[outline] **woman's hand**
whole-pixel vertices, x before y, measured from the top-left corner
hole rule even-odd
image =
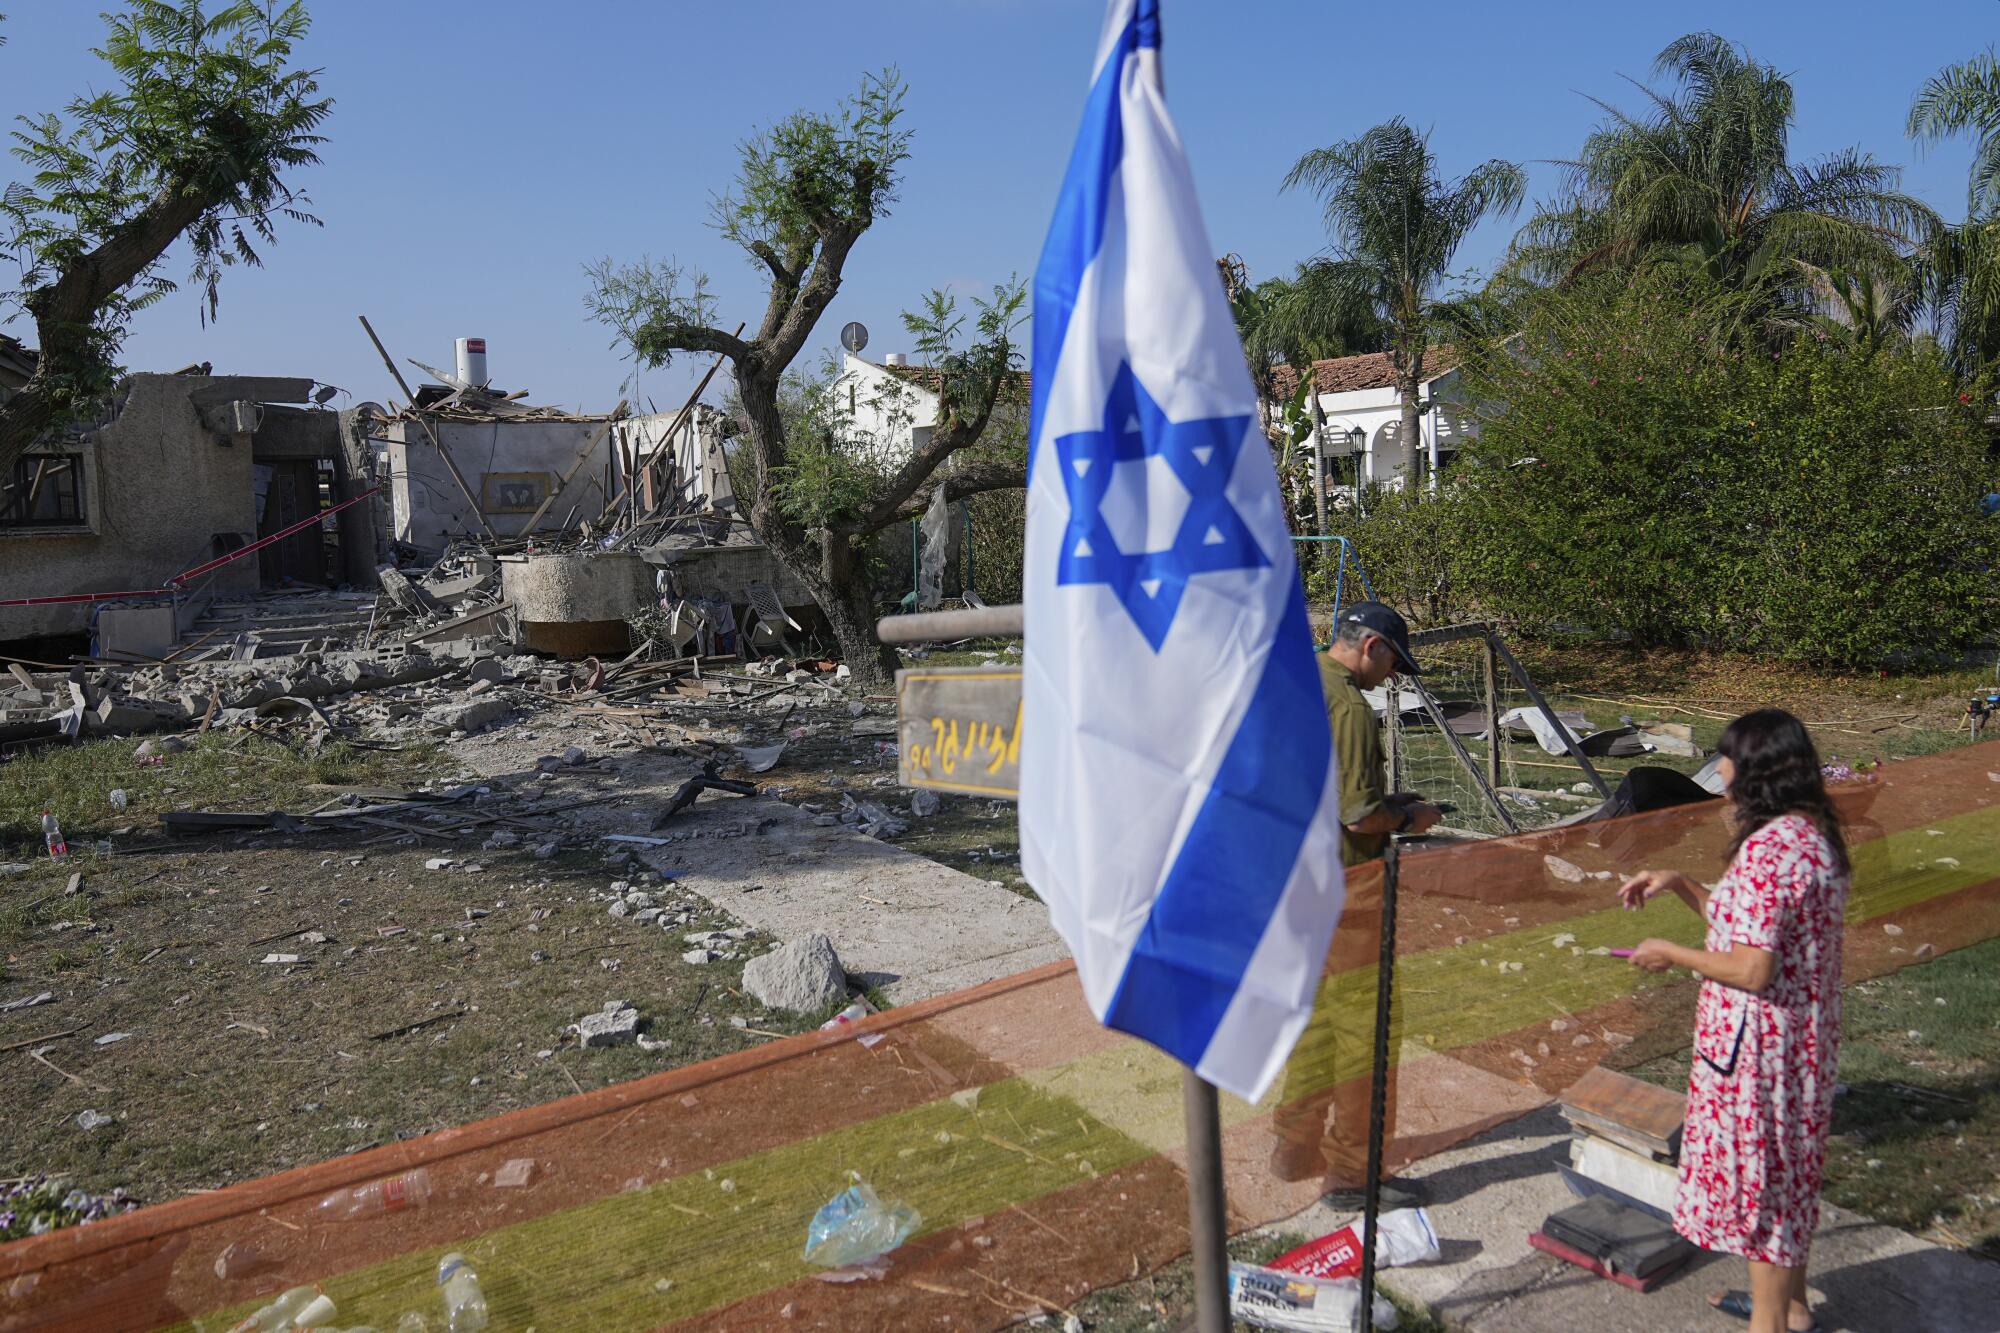
[[[1678,872],[1670,870],[1647,870],[1630,877],[1617,890],[1625,910],[1639,910],[1646,901],[1666,892],[1680,893],[1685,877]]]
[[[1635,947],[1629,961],[1634,966],[1650,972],[1664,972],[1675,965],[1671,955],[1676,946],[1667,941],[1655,938],[1648,938]]]

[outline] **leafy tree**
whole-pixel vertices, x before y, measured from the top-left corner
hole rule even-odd
[[[1713,33],[1694,33],[1674,41],[1659,54],[1653,72],[1679,84],[1666,93],[1633,81],[1648,103],[1646,112],[1634,115],[1597,100],[1606,117],[1566,168],[1565,190],[1540,207],[1516,238],[1509,266],[1526,277],[1553,283],[1599,267],[1628,268],[1667,256],[1690,265],[1727,288],[1758,293],[1762,314],[1805,317],[1810,294],[1799,264],[1875,275],[1893,268],[1906,244],[1930,232],[1937,219],[1924,204],[1896,189],[1901,171],[1850,149],[1802,165],[1790,161],[1789,136],[1796,113],[1790,80]]]
[[[1219,262],[1232,313],[1259,401],[1262,430],[1275,451],[1274,464],[1283,483],[1289,521],[1295,531],[1307,531],[1314,510],[1305,489],[1311,484],[1311,468],[1298,449],[1310,436],[1309,385],[1305,372],[1316,360],[1381,349],[1385,335],[1377,315],[1366,309],[1331,309],[1306,303],[1300,278],[1273,277],[1253,286],[1241,259],[1232,253]]]
[[[1466,236],[1488,214],[1512,216],[1525,196],[1526,176],[1518,164],[1492,158],[1456,180],[1442,179],[1426,139],[1398,117],[1372,128],[1359,138],[1310,151],[1297,161],[1284,181],[1284,189],[1304,188],[1319,198],[1334,254],[1304,264],[1286,309],[1293,327],[1310,330],[1369,320],[1378,321],[1395,373],[1401,404],[1401,439],[1416,441],[1426,348],[1454,305],[1443,296],[1453,259]]]
[[[787,375],[837,291],[850,250],[894,202],[911,137],[901,122],[904,85],[893,70],[869,78],[831,113],[797,112],[742,145],[735,187],[715,201],[714,226],[768,276],[768,298],[757,332],[745,340],[714,326],[714,303],[699,274],[672,264],[595,264],[586,306],[650,366],[666,365],[677,351],[721,354],[731,362],[742,413],[746,518],[762,542],[813,593],[856,677],[876,684],[890,679],[898,660],[874,635],[875,605],[865,554],[872,536],[921,512],[941,489],[948,503],[982,492],[1025,486],[1025,451],[982,441],[997,398],[1022,363],[1014,334],[1021,320],[1026,291],[1017,281],[1004,284],[967,314],[941,292],[904,320],[934,374],[940,414],[929,436],[891,466],[878,467],[811,400],[810,386]]]
[[[33,172],[0,195],[0,221],[22,274],[14,298],[33,321],[40,345],[38,367],[29,381],[0,407],[0,474],[49,428],[89,409],[112,387],[117,355],[132,316],[176,287],[159,269],[163,254],[185,236],[192,252],[192,279],[203,289],[203,320],[215,317],[223,268],[261,263],[257,245],[273,243],[279,218],[317,224],[286,179],[295,170],[315,163],[331,101],[317,96],[317,71],[291,67],[293,48],[308,33],[309,17],[299,0],[274,11],[245,0],[205,12],[202,0],[136,0],[125,14],[107,15],[108,37],[96,52],[116,75],[115,87],[70,102],[64,116],[22,117],[12,150]]]

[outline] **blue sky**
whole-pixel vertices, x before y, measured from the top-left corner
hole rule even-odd
[[[895,63],[907,79],[915,148],[898,207],[857,246],[818,346],[852,318],[873,331],[868,355],[908,348],[897,316],[934,285],[972,292],[1033,267],[1077,118],[1103,7],[1092,0],[944,0],[872,6],[757,0],[705,4],[527,0],[319,0],[303,57],[336,101],[322,166],[300,177],[325,228],[285,227],[264,268],[226,276],[220,322],[203,330],[189,291],[141,315],[124,355],[134,369],[167,369],[206,359],[220,372],[310,375],[379,401],[390,383],[354,318],[366,312],[395,354],[448,366],[455,335],[486,336],[495,383],[568,407],[609,408],[628,369],[582,312],[583,263],[601,257],[672,257],[710,272],[725,324],[757,320],[763,305],[757,273],[705,226],[710,193],[728,183],[741,137],[799,107],[830,107],[867,70]],[[1950,216],[1962,215],[1967,148],[1956,144],[1920,156],[1901,134],[1910,96],[1925,77],[1993,41],[2000,0],[1932,0],[1908,17],[1848,0],[1752,4],[1440,3],[1419,8],[1287,0],[1165,0],[1168,95],[1192,159],[1214,246],[1242,254],[1255,279],[1285,272],[1324,245],[1315,204],[1277,189],[1298,154],[1398,114],[1431,131],[1433,148],[1452,175],[1492,155],[1525,162],[1541,194],[1599,115],[1583,93],[1637,105],[1620,73],[1644,77],[1657,50],[1680,33],[1711,27],[1794,76],[1799,108],[1795,157],[1852,146],[1908,167],[1904,185]],[[92,55],[108,0],[0,0],[9,16],[0,53],[0,118],[45,111],[106,80]],[[1504,222],[1481,228],[1460,256],[1468,271],[1492,264],[1513,230]],[[670,410],[698,370],[680,365],[645,376],[642,392]]]

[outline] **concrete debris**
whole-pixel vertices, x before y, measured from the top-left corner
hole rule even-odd
[[[621,1007],[615,1001],[596,1013],[584,1016],[577,1025],[580,1044],[586,1047],[619,1045],[631,1042],[637,1034],[640,1016],[636,1008],[628,1006]]]
[[[911,813],[919,818],[927,818],[938,813],[941,806],[941,799],[935,791],[920,789],[912,795],[910,803]]]
[[[683,953],[682,958],[683,963],[694,965],[703,965],[714,961],[721,956],[716,951],[706,948],[696,948]]]
[[[791,942],[744,965],[743,985],[746,992],[768,1007],[807,1013],[823,1010],[836,1001],[844,1001],[847,995],[846,976],[830,938],[817,932]]]

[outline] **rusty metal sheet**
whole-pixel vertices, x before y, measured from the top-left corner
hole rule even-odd
[[[1018,792],[1022,673],[1019,667],[906,668],[897,673],[900,781],[906,786],[1014,800]]]

